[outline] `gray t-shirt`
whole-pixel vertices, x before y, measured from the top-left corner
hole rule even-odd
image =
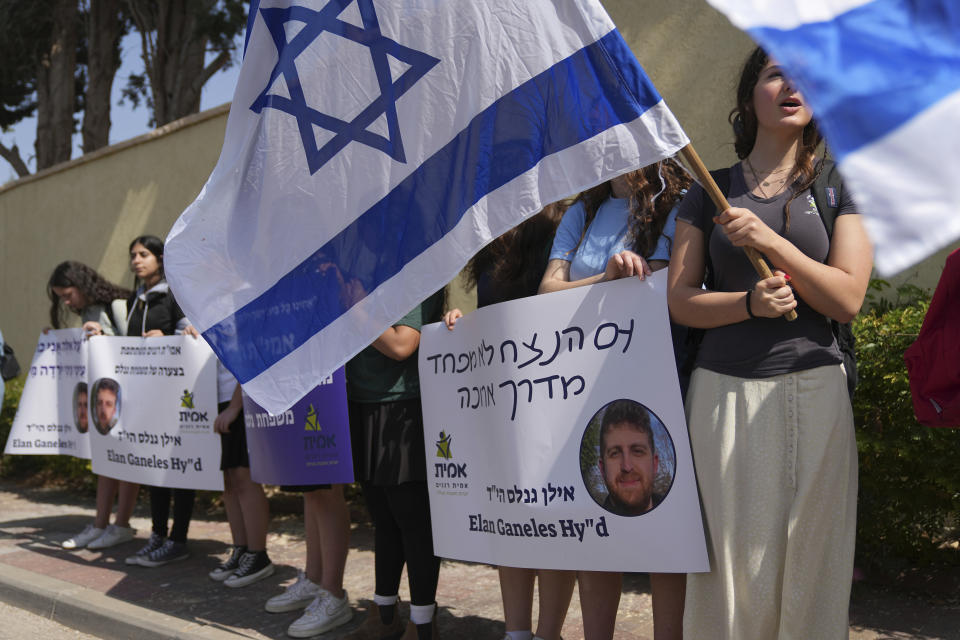
[[[764,378],[839,363],[842,359],[827,318],[814,310],[798,297],[797,320],[790,323],[783,318],[756,318],[707,330],[698,351],[696,365],[715,372],[745,378]],[[829,252],[829,239],[810,191],[800,194],[790,204],[790,230],[785,231],[784,207],[790,197],[789,190],[769,199],[759,198],[748,191],[741,164],[737,164],[730,170],[730,191],[727,198],[731,206],[750,209],[765,223],[814,260],[825,262]],[[733,246],[719,227],[715,225],[708,244],[713,273],[713,289],[719,291],[746,291],[760,280],[742,248]],[[704,230],[716,212],[712,204],[704,211],[703,202],[708,197],[699,185],[694,185],[680,205],[678,219]],[[843,189],[837,216],[855,213],[855,205]]]

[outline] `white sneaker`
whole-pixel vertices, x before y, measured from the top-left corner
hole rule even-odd
[[[87,525],[80,533],[64,541],[61,546],[65,549],[70,550],[81,549],[85,548],[93,541],[100,537],[105,531],[105,529],[95,527],[94,525]]]
[[[133,539],[136,531],[131,527],[123,527],[112,524],[106,528],[103,534],[91,542],[87,546],[88,549],[103,549],[115,546],[129,541]]]
[[[303,608],[311,603],[319,594],[321,587],[308,579],[303,571],[298,571],[297,580],[286,589],[284,593],[274,596],[267,600],[264,607],[267,612],[276,613],[291,611]]]
[[[338,599],[326,590],[321,588],[318,595],[306,608],[304,614],[290,625],[287,630],[287,635],[296,638],[308,638],[325,632],[345,624],[351,620],[353,615],[346,592],[342,598]]]

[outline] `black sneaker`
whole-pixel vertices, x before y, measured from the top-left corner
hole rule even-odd
[[[224,580],[224,584],[229,587],[243,587],[268,577],[274,573],[275,568],[265,551],[260,551],[254,552],[247,551],[241,557],[239,561],[239,566],[234,573]]]
[[[145,556],[139,558],[139,565],[146,567],[158,567],[169,563],[185,559],[190,556],[185,543],[177,542],[171,539],[167,539],[159,548],[151,552]]]
[[[166,538],[152,531],[151,535],[147,543],[133,555],[129,556],[125,559],[125,563],[129,565],[140,565],[140,560],[146,557],[151,553],[159,549],[166,542]]]
[[[241,557],[247,550],[246,546],[233,546],[229,557],[225,560],[217,567],[207,574],[213,580],[218,581],[223,581],[236,571],[239,566],[239,562]]]

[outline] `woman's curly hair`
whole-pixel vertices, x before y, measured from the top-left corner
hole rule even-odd
[[[496,238],[473,257],[465,267],[467,286],[475,286],[483,273],[489,272],[493,282],[502,284],[528,278],[538,283],[542,275],[539,271],[542,267],[542,257],[548,250],[563,214],[567,207],[564,202],[557,202],[546,206],[542,211]]]
[[[51,301],[50,316],[51,325],[55,328],[60,328],[64,323],[64,313],[60,298],[53,292],[53,287],[76,287],[84,297],[89,305],[99,304],[108,307],[114,299],[127,299],[131,294],[129,290],[116,285],[103,278],[98,272],[84,264],[76,261],[64,261],[57,266],[51,275],[47,285],[47,294]],[[73,311],[79,314],[79,309]]]
[[[738,157],[743,160],[751,153],[756,142],[758,127],[758,121],[753,109],[753,94],[761,73],[769,60],[769,55],[761,47],[756,47],[747,58],[742,68],[736,94],[736,105],[729,115],[728,120],[733,128],[735,138],[734,147]],[[788,183],[793,185],[790,196],[785,206],[785,228],[789,230],[790,212],[790,204],[797,196],[810,188],[818,176],[823,164],[817,162],[817,150],[823,139],[814,118],[803,129],[796,154],[794,170],[788,178]]]
[[[628,238],[627,246],[646,259],[654,253],[670,212],[680,200],[685,190],[689,188],[692,180],[679,164],[671,158],[625,174],[630,189]],[[583,202],[586,216],[580,239],[581,243],[600,207],[612,194],[611,182],[607,181],[580,194],[574,202]]]

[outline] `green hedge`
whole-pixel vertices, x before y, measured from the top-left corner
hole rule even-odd
[[[960,429],[929,429],[915,420],[903,354],[916,338],[929,305],[929,297],[915,288],[901,289],[901,302],[882,303],[853,322],[857,348],[859,383],[854,400],[860,470],[860,485],[858,511],[858,561],[862,567],[886,565],[886,568],[943,560],[957,553],[943,552],[947,543],[957,540],[956,516],[960,507]],[[885,283],[874,281],[873,289],[882,289]]]

